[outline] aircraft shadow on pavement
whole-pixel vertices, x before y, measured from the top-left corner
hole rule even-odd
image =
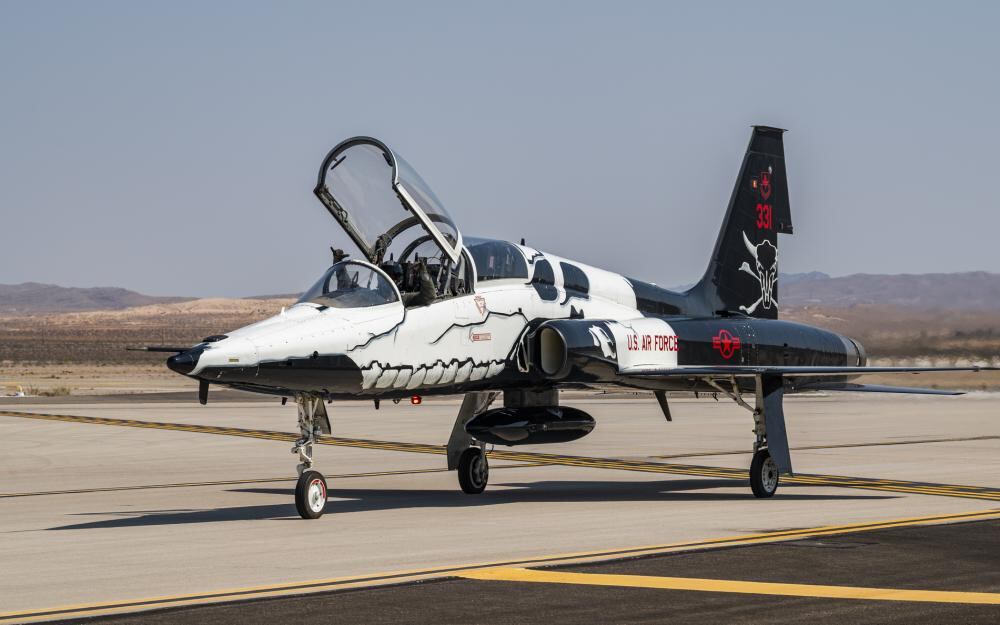
[[[491,489],[477,496],[465,495],[457,489],[443,490],[356,488],[337,488],[332,482],[326,515],[419,508],[462,508],[517,503],[570,503],[694,501],[755,501],[750,492],[702,492],[706,489],[744,487],[742,482],[731,480],[698,478],[644,482],[576,481],[504,482],[496,485],[514,488]],[[48,530],[64,530],[187,524],[251,520],[299,519],[292,502],[294,490],[290,488],[258,488],[232,488],[231,492],[281,496],[287,498],[286,502],[274,504],[194,510],[180,509],[129,511],[123,517],[53,527]],[[898,496],[879,494],[830,494],[796,493],[785,490],[776,496],[776,500],[819,501],[892,499]],[[96,517],[115,513],[87,513]]]

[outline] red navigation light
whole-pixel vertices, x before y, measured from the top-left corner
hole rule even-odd
[[[420,405],[422,402],[422,397],[419,395],[415,395],[411,396],[410,401],[412,405]]]

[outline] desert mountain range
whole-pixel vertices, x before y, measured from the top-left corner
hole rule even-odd
[[[192,345],[209,335],[224,333],[272,315],[295,301],[295,295],[248,298],[208,298],[154,297],[119,288],[70,288],[33,283],[0,287],[0,366],[27,363],[98,364],[162,364],[162,354],[126,351],[125,347],[147,345]],[[780,298],[782,318],[827,328],[860,339],[871,355],[891,363],[917,359],[936,359],[948,364],[961,358],[1000,363],[1000,275],[980,272],[947,274],[901,275],[855,275],[836,278],[818,272],[781,275]]]
[[[779,279],[780,292],[779,301],[783,307],[821,306],[827,308],[848,308],[856,306],[891,306],[904,309],[927,310],[1000,311],[1000,274],[972,272],[941,274],[856,274],[835,278],[817,272],[806,274],[792,274]]]
[[[190,300],[194,298],[149,296],[125,289],[114,287],[95,287],[87,288],[67,287],[31,282],[12,285],[0,284],[0,313],[15,314],[25,314],[41,312],[71,312],[101,310],[116,310],[153,304],[168,304]]]
[[[783,309],[820,306],[826,308],[850,308],[856,306],[888,306],[916,310],[1000,311],[1000,274],[973,272],[942,274],[857,274],[841,277],[833,277],[820,272],[782,274],[779,281],[780,301]],[[126,289],[113,287],[76,288],[28,282],[15,285],[0,285],[0,314],[58,313],[124,309],[142,306],[172,304],[191,301],[199,298],[149,296]],[[290,299],[295,295],[249,297],[244,299]]]

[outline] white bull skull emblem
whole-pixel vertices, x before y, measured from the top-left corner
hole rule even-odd
[[[761,289],[761,297],[749,306],[739,306],[741,311],[751,314],[760,306],[767,310],[777,303],[773,300],[773,291],[777,278],[777,248],[769,241],[765,240],[756,246],[750,241],[745,232],[742,233],[745,246],[755,260],[755,268],[751,268],[749,264],[745,261],[739,269],[751,275],[759,282]]]

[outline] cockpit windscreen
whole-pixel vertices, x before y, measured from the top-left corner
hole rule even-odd
[[[396,291],[384,275],[363,264],[350,261],[335,263],[324,274],[298,301],[298,303],[306,302],[334,308],[361,308],[393,303],[399,299]]]

